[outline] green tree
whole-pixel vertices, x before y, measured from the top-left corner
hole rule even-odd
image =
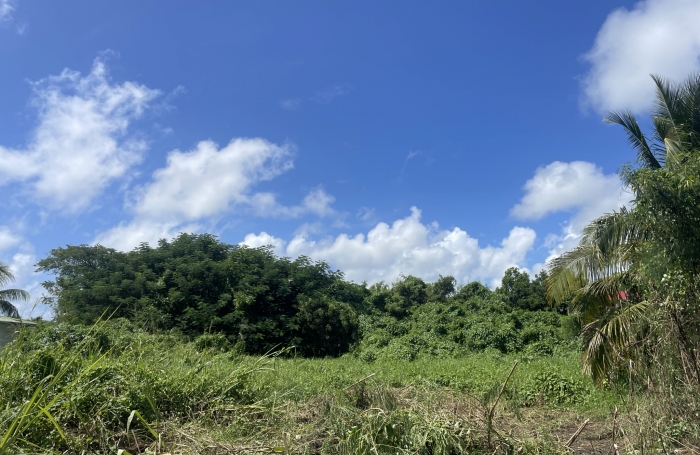
[[[10,302],[15,301],[28,301],[30,297],[26,291],[19,289],[0,289],[0,316],[5,316],[19,319],[20,317],[17,308]],[[9,265],[0,263],[0,286],[3,287],[15,280]]]
[[[52,273],[56,279],[43,284],[53,297],[53,304],[60,321],[90,324],[103,314],[126,318],[150,330],[177,330],[193,338],[206,333],[221,333],[246,352],[258,354],[283,346],[294,346],[304,355],[337,355],[347,350],[354,339],[357,327],[357,309],[361,307],[367,293],[365,287],[344,281],[342,273],[331,270],[328,264],[300,257],[293,261],[287,258],[277,258],[269,247],[251,248],[229,245],[208,234],[182,234],[171,241],[161,240],[155,248],[143,243],[131,252],[124,253],[100,246],[69,246],[52,250],[50,255],[38,263],[39,270]]]
[[[534,311],[545,309],[547,307],[546,294],[543,283],[546,278],[546,272],[542,272],[537,276],[535,280],[531,281],[527,272],[521,271],[516,267],[510,267],[505,273],[497,292],[503,296],[508,304],[513,308],[519,308]]]
[[[555,303],[569,299],[582,316],[584,338],[587,346],[583,356],[584,370],[598,380],[611,376],[622,367],[637,372],[651,356],[648,349],[678,346],[675,358],[685,371],[687,381],[696,382],[700,379],[698,351],[697,311],[700,258],[700,211],[697,202],[700,198],[698,179],[700,172],[700,75],[693,75],[681,84],[674,84],[653,75],[656,86],[656,104],[652,116],[653,129],[650,138],[644,135],[634,115],[628,112],[614,112],[605,117],[608,122],[621,125],[627,133],[629,142],[637,153],[638,167],[625,166],[621,172],[623,180],[634,196],[632,208],[624,208],[596,219],[584,229],[579,245],[552,262],[547,286],[549,299]]]
[[[429,300],[434,301],[446,301],[447,299],[455,294],[457,282],[455,278],[451,276],[444,276],[440,275],[437,281],[429,285]]]
[[[464,301],[467,301],[474,297],[478,297],[482,299],[485,299],[491,295],[492,291],[486,286],[479,282],[475,281],[467,284],[459,288],[456,294],[457,298]]]

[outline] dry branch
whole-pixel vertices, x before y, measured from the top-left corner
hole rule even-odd
[[[567,442],[565,445],[566,447],[570,447],[574,442],[587,425],[589,423],[589,419],[586,419],[583,423],[571,437]]]

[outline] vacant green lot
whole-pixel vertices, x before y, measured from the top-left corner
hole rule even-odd
[[[214,336],[188,343],[173,335],[154,335],[131,331],[111,322],[93,329],[77,326],[51,325],[24,337],[0,352],[0,402],[4,404],[0,416],[0,452],[75,453],[113,453],[121,449],[131,453],[229,453],[233,452],[356,453],[443,453],[535,451],[557,451],[585,418],[593,419],[585,437],[597,437],[605,432],[594,426],[609,419],[612,409],[621,403],[614,390],[595,389],[581,376],[577,352],[562,349],[549,356],[505,355],[494,349],[458,358],[419,357],[412,361],[383,359],[367,363],[352,355],[330,359],[295,359],[293,349],[262,357],[246,356],[212,342]],[[505,380],[517,361],[517,365],[504,387]]]

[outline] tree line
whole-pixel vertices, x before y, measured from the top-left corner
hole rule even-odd
[[[49,255],[38,263],[38,270],[54,275],[54,280],[43,283],[47,293],[45,300],[54,310],[58,321],[92,325],[99,317],[126,318],[138,326],[151,331],[176,330],[191,338],[207,333],[221,333],[242,352],[259,354],[283,346],[294,346],[302,356],[336,356],[348,351],[360,338],[360,319],[362,315],[384,315],[401,321],[429,302],[466,301],[475,296],[484,298],[493,294],[508,308],[532,311],[550,310],[546,300],[546,271],[531,280],[528,274],[515,268],[507,269],[501,287],[494,291],[476,281],[460,287],[452,276],[442,277],[430,284],[415,276],[402,277],[390,284],[381,283],[371,286],[346,281],[341,271],[333,271],[324,261],[314,261],[304,256],[294,259],[275,256],[270,247],[253,248],[227,244],[209,234],[182,234],[170,241],[162,240],[154,247],[144,243],[131,252],[122,252],[99,245],[70,245],[52,250]]]

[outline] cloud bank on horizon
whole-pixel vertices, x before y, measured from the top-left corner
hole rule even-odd
[[[355,235],[341,234],[336,237],[314,240],[301,233],[288,242],[263,232],[246,236],[240,244],[252,247],[272,245],[277,255],[295,257],[304,255],[315,259],[324,260],[343,271],[347,279],[359,282],[366,281],[371,284],[381,281],[393,282],[401,275],[415,275],[429,281],[448,275],[454,276],[459,282],[482,281],[495,285],[507,268],[513,266],[525,267],[525,255],[533,246],[537,234],[530,228],[514,227],[507,238],[502,241],[500,247],[480,247],[477,239],[472,238],[463,230],[457,227],[450,230],[440,230],[437,223],[425,224],[421,222],[421,211],[412,206],[410,216],[394,221],[391,226],[381,221],[365,235],[361,233]]]

